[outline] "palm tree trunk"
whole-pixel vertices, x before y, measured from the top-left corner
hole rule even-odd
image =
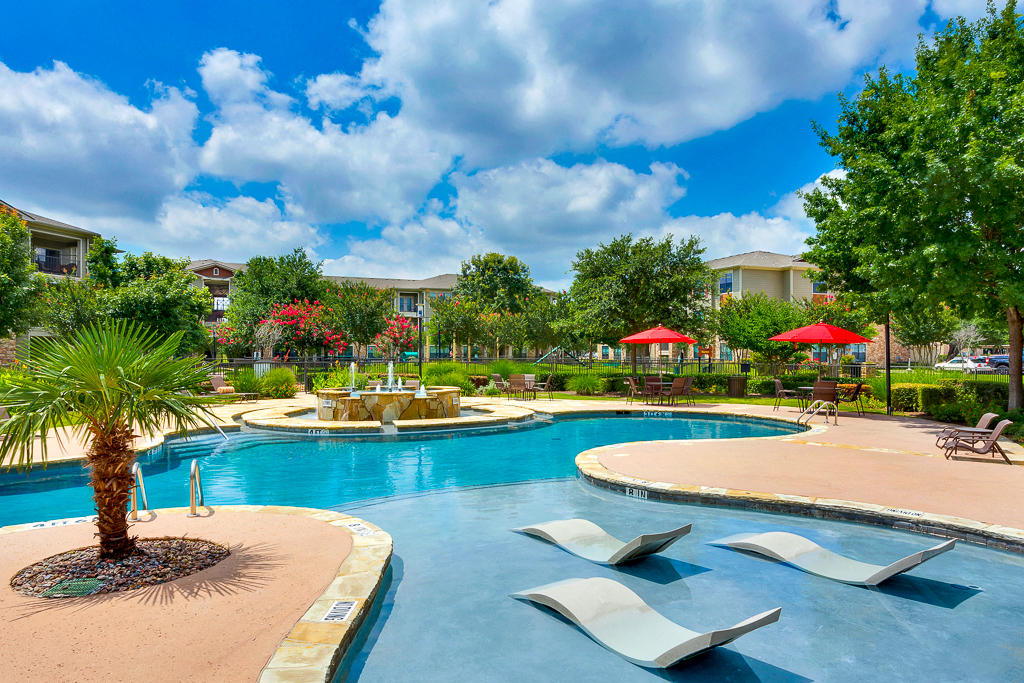
[[[106,434],[93,432],[93,440],[88,456],[88,464],[92,471],[92,484],[98,519],[97,523],[100,551],[100,557],[114,559],[130,555],[135,549],[135,537],[129,537],[126,508],[134,482],[131,467],[136,455],[132,447],[132,431],[130,427],[120,426]]]

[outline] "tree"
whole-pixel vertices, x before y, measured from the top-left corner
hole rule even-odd
[[[634,240],[631,233],[615,239],[609,244],[578,252],[572,266],[576,276],[570,290],[574,304],[574,323],[591,332],[595,338],[614,343],[623,337],[659,324],[693,335],[698,329],[705,328],[710,301],[707,295],[715,276],[702,259],[703,249],[695,236],[675,243],[672,234],[659,242],[649,237]],[[631,354],[635,371],[636,345],[631,345]]]
[[[214,418],[208,407],[219,398],[195,394],[200,385],[208,381],[212,368],[194,358],[176,358],[183,338],[180,330],[166,338],[142,325],[124,320],[105,326],[92,326],[60,339],[40,339],[33,348],[32,373],[10,375],[2,401],[12,417],[0,425],[0,461],[31,468],[37,447],[45,464],[48,432],[70,425],[74,433],[89,439],[87,456],[96,507],[100,557],[117,559],[131,554],[135,548],[135,538],[129,536],[125,510],[135,480],[130,470],[136,456],[132,446],[137,432],[151,437],[169,426],[180,436],[201,425],[213,426]]]
[[[278,303],[273,305],[267,319],[259,323],[254,334],[254,340],[264,349],[272,349],[275,343],[279,340],[286,350],[294,349],[303,354],[322,350],[341,354],[347,346],[344,332],[335,328],[333,315],[322,302],[305,300],[282,304]],[[266,328],[267,322],[280,329],[281,335],[274,335],[271,329]]]
[[[479,308],[475,300],[467,299],[455,295],[450,297],[440,296],[430,298],[433,314],[429,320],[431,335],[438,339],[444,333],[452,336],[453,342],[453,360],[461,354],[461,345],[466,344],[469,348],[469,354],[472,355],[472,342],[479,332]]]
[[[0,336],[5,337],[24,333],[38,321],[40,312],[39,299],[45,285],[45,276],[39,273],[34,261],[29,229],[16,212],[0,204]]]
[[[894,335],[899,341],[910,348],[917,362],[926,365],[933,365],[936,360],[936,345],[949,340],[957,325],[957,319],[950,309],[944,305],[936,306],[915,306],[893,313],[892,324]]]
[[[522,312],[524,303],[533,292],[534,288],[529,267],[515,258],[492,252],[484,255],[473,255],[469,261],[464,262],[453,293],[461,298],[475,300],[482,310],[489,312],[509,311],[515,313]]]
[[[1006,318],[1010,345],[1009,409],[1020,409],[1024,400],[1021,365],[1024,342],[1021,311],[1024,302],[1024,194],[1019,191],[1024,173],[1024,148],[1018,140],[1024,123],[1024,29],[1016,16],[1016,3],[1011,0],[1001,13],[990,7],[988,16],[973,25],[960,18],[917,47],[916,74],[891,76],[883,67],[854,101],[841,97],[842,112],[835,135],[817,126],[822,146],[838,159],[846,177],[823,178],[823,188],[805,196],[805,210],[818,226],[805,258],[818,266],[831,289],[855,292],[866,296],[877,316],[922,301],[935,305],[946,302],[960,317]]]
[[[722,304],[716,319],[718,336],[733,349],[750,351],[759,354],[772,363],[785,363],[796,351],[792,343],[768,341],[770,337],[804,325],[806,320],[805,312],[795,304],[770,297],[762,292],[750,292],[739,298],[728,296]]]
[[[349,338],[355,343],[362,346],[364,353],[367,346],[374,341],[376,337],[387,329],[387,318],[394,313],[395,289],[377,289],[363,282],[343,281],[336,285],[328,283],[324,296],[326,301],[333,312],[337,328],[345,330]],[[360,352],[357,346],[356,353]]]
[[[970,350],[978,344],[981,338],[981,333],[978,326],[972,321],[961,321],[949,337],[952,353],[955,348],[955,353],[961,355],[967,355]]]
[[[312,261],[302,249],[297,248],[290,254],[277,257],[253,257],[247,262],[245,271],[236,272],[233,278],[231,298],[225,316],[240,337],[250,344],[256,327],[268,316],[274,304],[282,304],[299,301],[323,301],[328,285],[322,278],[321,263]]]
[[[397,358],[404,351],[410,350],[416,346],[415,336],[419,329],[410,323],[405,316],[397,315],[392,318],[386,320],[385,329],[375,337],[374,342],[387,358]]]

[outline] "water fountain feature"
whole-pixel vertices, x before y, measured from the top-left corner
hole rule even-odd
[[[351,384],[349,389],[333,388],[318,390],[317,418],[321,421],[378,421],[384,424],[390,424],[397,420],[456,418],[460,416],[460,404],[461,390],[456,387],[421,387],[415,391],[403,388],[401,377],[395,378],[393,362],[389,362],[386,383],[382,382],[372,391],[360,392],[355,390],[355,363],[350,366]]]

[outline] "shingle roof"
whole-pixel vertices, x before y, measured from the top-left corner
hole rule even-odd
[[[707,265],[714,270],[739,267],[753,267],[758,268],[781,269],[793,267],[804,268],[812,266],[803,259],[801,255],[790,255],[761,251],[754,251],[709,261]]]
[[[191,262],[187,268],[192,271],[198,271],[213,266],[220,266],[236,272],[244,272],[247,268],[246,264],[224,262],[211,259],[202,259]]]
[[[100,236],[98,233],[52,219],[44,216],[19,209],[1,200],[0,205],[6,206],[14,211],[27,223],[34,223],[54,227],[84,235],[95,236]]]
[[[337,282],[363,282],[378,289],[415,290],[425,289],[440,290],[449,290],[455,287],[458,276],[454,274],[442,274],[427,279],[419,280],[362,277],[356,276],[326,276],[327,279]]]

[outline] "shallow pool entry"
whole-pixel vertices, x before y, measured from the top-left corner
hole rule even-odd
[[[388,590],[379,598],[376,621],[370,620],[335,682],[434,681],[558,682],[593,681],[783,681],[876,682],[1017,681],[1024,677],[1021,625],[1024,621],[1024,557],[961,543],[952,551],[874,588],[851,586],[808,574],[788,565],[709,545],[710,541],[738,533],[780,531],[800,534],[835,552],[881,564],[936,544],[935,538],[875,527],[735,510],[638,501],[570,480],[446,491],[342,507],[383,526],[394,538],[395,556]],[[748,616],[781,606],[781,619],[734,642],[665,670],[643,669],[606,650],[556,612],[508,597],[518,591],[566,579],[604,577],[622,583],[669,620],[696,631],[727,627]],[[553,519],[589,518],[620,539],[692,523],[692,531],[661,554],[616,567],[598,565],[510,529]]]

